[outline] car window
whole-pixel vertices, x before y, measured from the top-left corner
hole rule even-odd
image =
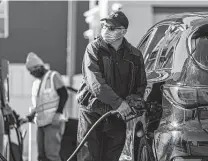
[[[145,64],[145,68],[146,70],[150,70],[154,68],[154,64],[155,64],[158,51],[159,50],[156,50],[154,51],[148,55],[148,59]]]
[[[150,41],[148,48],[147,46],[146,53],[144,55],[144,59],[145,67],[146,71],[150,71],[154,69],[157,58],[160,52],[161,47],[164,42],[164,39],[165,33],[169,26],[167,25],[162,25],[164,26],[159,26],[156,31],[156,32],[151,40],[151,43]]]
[[[152,34],[154,34],[153,30],[152,32],[151,30],[149,33],[144,36],[143,40],[141,40],[141,42],[138,46],[137,48],[140,50],[143,55],[144,55],[146,49],[148,45],[148,43],[150,39]]]
[[[164,41],[164,45],[160,55],[158,59],[158,62],[156,66],[157,69],[166,68],[172,68],[173,58],[175,49],[175,45],[176,46],[180,36],[182,32],[182,29],[179,27],[174,26],[170,26],[166,33],[165,39]]]
[[[157,59],[158,55],[160,52],[161,45],[163,44],[163,40],[165,39],[161,39],[155,47],[155,49],[154,47],[151,53],[150,51],[147,55],[146,53],[146,56],[144,60],[145,64],[145,69],[148,71],[153,70]]]
[[[166,47],[166,49],[163,49],[162,53],[159,59],[159,62],[157,66],[157,69],[164,68],[171,68],[172,66],[173,59],[174,47],[171,47],[171,48],[168,52]]]
[[[147,52],[147,54],[151,52],[158,43],[160,40],[161,42],[161,40],[165,35],[166,30],[168,29],[169,25],[163,25],[158,27],[156,32],[153,38],[150,43],[150,46],[149,44],[146,54]]]
[[[208,47],[208,39],[205,37],[201,37],[200,39],[199,37],[198,43],[196,47],[195,52],[193,54],[194,59],[198,62],[196,63],[198,63],[206,68],[208,68],[208,53],[207,55]]]

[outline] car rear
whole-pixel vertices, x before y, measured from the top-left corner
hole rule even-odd
[[[208,95],[208,24],[201,22],[199,26],[194,26],[193,29],[187,37],[187,41],[188,55],[183,64],[180,75],[177,80],[173,83],[166,84],[163,88],[163,106],[164,110],[159,129],[155,133],[155,153],[158,160],[191,161],[203,161],[208,160]],[[177,61],[175,64],[177,65]]]

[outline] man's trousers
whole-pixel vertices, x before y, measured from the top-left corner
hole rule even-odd
[[[88,138],[86,143],[79,153],[78,154],[78,161],[118,161],[122,151],[125,143],[126,133],[126,125],[124,121],[116,116],[110,116],[102,122],[101,123],[98,127],[94,129],[90,136]],[[80,109],[80,113],[78,127],[78,135],[77,139],[79,144],[83,138],[88,131],[93,125],[93,124],[102,116],[94,112],[89,112],[81,110]]]
[[[65,122],[60,122],[60,124],[58,125],[49,125],[42,127],[38,127],[37,132],[37,136],[38,154],[38,161],[61,161],[60,154],[60,150],[62,137],[64,132],[65,124]]]

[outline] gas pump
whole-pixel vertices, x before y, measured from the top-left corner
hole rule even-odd
[[[21,129],[20,131],[21,120],[18,114],[10,107],[9,102],[9,62],[6,60],[1,60],[0,67],[0,108],[1,106],[0,115],[0,158],[4,161],[23,161],[22,157],[23,141],[24,138],[26,133],[22,133]],[[14,143],[12,143],[10,135],[11,131],[11,128],[15,130],[18,142],[18,150],[14,149]]]

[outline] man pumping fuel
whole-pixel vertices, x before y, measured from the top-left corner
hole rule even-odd
[[[124,121],[126,116],[131,112],[131,108],[125,100],[128,96],[135,95],[139,98],[142,98],[146,87],[146,76],[143,59],[141,52],[130,44],[124,37],[127,31],[129,23],[128,19],[122,11],[117,11],[105,18],[101,19],[101,35],[93,41],[88,44],[84,55],[82,67],[83,78],[83,82],[78,92],[77,97],[78,102],[80,105],[80,112],[78,128],[78,143],[81,141],[87,132],[92,126],[101,116],[110,111],[117,111],[120,115],[111,115],[95,128],[89,136],[85,145],[78,154],[78,161],[118,161],[125,143],[126,133],[126,125]]]

